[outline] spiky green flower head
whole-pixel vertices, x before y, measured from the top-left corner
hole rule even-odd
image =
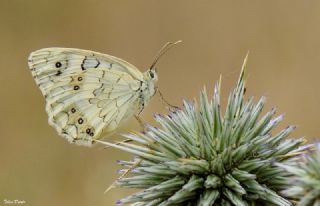
[[[132,161],[119,161],[124,168],[122,172],[131,171],[129,176],[117,180],[117,186],[128,188],[138,188],[140,191],[118,201],[117,204],[130,204],[134,206],[258,206],[268,205],[289,206],[293,204],[279,192],[288,186],[288,179],[292,175],[275,163],[291,164],[292,159],[304,151],[302,147],[304,139],[286,139],[295,127],[289,126],[278,133],[272,135],[272,131],[282,119],[282,115],[275,117],[275,109],[261,115],[265,102],[265,97],[261,98],[256,104],[252,98],[244,100],[245,86],[245,59],[236,88],[230,94],[224,116],[222,113],[220,103],[220,81],[215,85],[213,97],[209,99],[205,89],[201,92],[199,104],[184,101],[183,108],[168,115],[156,115],[155,118],[160,127],[147,126],[144,133],[133,133],[125,136],[134,142],[117,144],[105,143],[106,144],[128,152],[137,157]]]
[[[289,172],[294,175],[290,182],[291,186],[282,193],[296,200],[298,206],[320,206],[320,144],[316,144],[315,150],[311,151],[308,155],[303,155],[299,162],[295,162],[291,165],[280,165],[283,167]]]

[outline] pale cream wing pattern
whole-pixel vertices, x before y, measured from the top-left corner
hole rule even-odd
[[[46,48],[31,53],[28,62],[34,78],[46,100],[46,110],[49,116],[49,124],[56,128],[59,134],[74,143],[90,146],[94,140],[111,133],[124,121],[138,111],[141,106],[141,100],[138,92],[143,81],[143,74],[136,67],[121,59],[111,56],[91,51],[65,48]]]

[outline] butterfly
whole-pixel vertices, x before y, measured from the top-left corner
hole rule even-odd
[[[180,42],[178,41],[173,43],[169,42],[160,50],[150,68],[146,72],[142,73],[133,65],[119,58],[109,55],[87,50],[68,48],[45,48],[32,52],[28,58],[28,62],[32,75],[45,98],[49,124],[55,128],[60,136],[64,137],[71,143],[75,143],[79,145],[91,146],[96,140],[111,134],[121,125],[133,116],[140,113],[154,95],[157,89],[156,85],[158,78],[155,66],[159,58],[172,46]]]

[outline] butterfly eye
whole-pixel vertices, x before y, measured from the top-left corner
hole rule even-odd
[[[154,78],[154,74],[151,70],[150,72],[150,77],[153,78]]]

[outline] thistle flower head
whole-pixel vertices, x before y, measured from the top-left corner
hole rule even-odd
[[[294,127],[290,126],[275,134],[270,131],[284,118],[280,115],[275,117],[275,109],[261,115],[266,100],[263,96],[256,104],[252,98],[246,101],[244,100],[245,86],[244,73],[245,61],[236,87],[230,94],[224,115],[221,111],[220,100],[220,81],[215,85],[213,97],[209,99],[205,90],[201,91],[199,104],[185,101],[183,103],[183,108],[168,115],[156,115],[155,118],[161,127],[147,126],[146,132],[124,135],[134,143],[108,144],[138,157],[132,161],[118,161],[125,168],[122,173],[133,167],[129,177],[122,178],[117,181],[117,185],[121,187],[142,189],[140,191],[118,201],[117,204],[130,204],[134,206],[163,206],[172,205],[183,206],[187,205],[192,206],[256,206],[267,205],[290,206],[291,202],[279,193],[288,185],[290,174],[276,163],[289,164],[295,156],[301,153],[303,149],[299,148],[304,143],[304,139],[285,139],[293,131]]]
[[[295,162],[291,165],[281,165],[289,172],[295,176],[291,179],[290,184],[291,184],[283,193],[288,196],[298,201],[298,206],[320,206],[320,144],[317,144],[314,151],[313,151],[308,155],[303,155],[300,161]]]

